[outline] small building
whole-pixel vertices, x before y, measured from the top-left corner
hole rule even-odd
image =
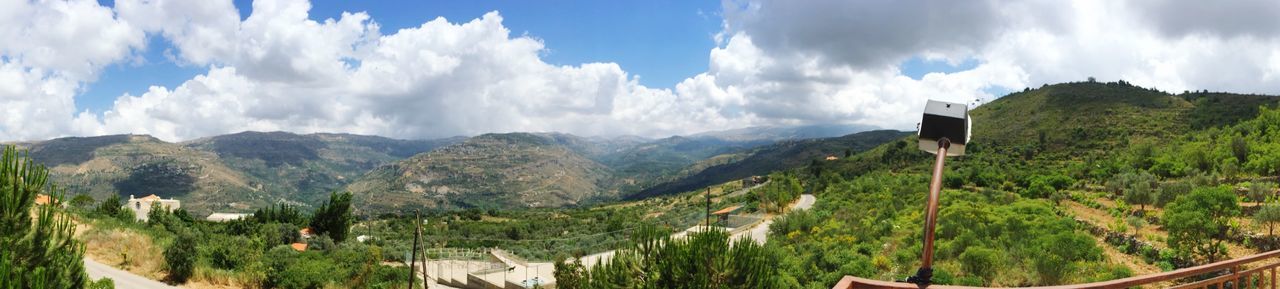
[[[209,215],[206,219],[207,221],[216,222],[224,222],[243,219],[250,217],[253,214],[237,213],[214,213]]]
[[[142,198],[135,198],[132,194],[123,207],[127,208],[133,211],[135,215],[135,219],[139,221],[146,221],[153,205],[157,205],[164,210],[171,212],[180,208],[180,201],[173,199],[163,199],[153,194]]]
[[[717,224],[727,224],[729,216],[734,213],[743,208],[742,204],[733,206],[727,207],[712,213],[714,215],[718,217]]]

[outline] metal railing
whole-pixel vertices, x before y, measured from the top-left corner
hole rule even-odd
[[[1277,269],[1280,265],[1274,258],[1280,257],[1280,249],[1254,255],[1166,272],[1106,281],[1080,284],[1032,287],[1022,287],[1041,289],[1078,289],[1123,288],[1137,287],[1145,285],[1169,284],[1170,288],[1214,288],[1218,289],[1267,288],[1277,289]],[[919,288],[917,284],[874,280],[850,276],[845,276],[832,289],[884,288],[895,289],[912,289]],[[1182,283],[1176,283],[1180,279],[1209,274],[1223,274],[1212,278]],[[940,285],[932,285],[927,288],[947,289],[984,288],[980,287]]]

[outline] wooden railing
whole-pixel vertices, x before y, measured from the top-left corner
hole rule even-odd
[[[1267,288],[1277,289],[1277,269],[1280,265],[1275,258],[1280,257],[1280,250],[1277,250],[1239,258],[1166,272],[1093,283],[1052,286],[1030,287],[1023,288],[1050,289],[1080,289],[1141,287],[1145,285],[1166,286],[1172,288],[1214,288],[1218,289]],[[910,283],[882,281],[849,276],[845,276],[832,289],[884,288],[895,289],[906,289],[919,288],[916,284]],[[1209,274],[1222,274],[1222,275],[1206,279],[1179,283],[1180,279],[1196,276],[1204,276]],[[932,285],[927,288],[947,289],[984,288],[977,287],[942,285]]]

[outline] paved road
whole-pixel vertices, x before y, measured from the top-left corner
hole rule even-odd
[[[767,239],[769,225],[772,223],[772,219],[767,219],[749,230],[731,236],[732,239],[736,239],[749,236],[759,244],[764,244]],[[585,267],[590,268],[604,261],[611,259],[615,252],[614,250],[610,250],[590,255],[583,256],[580,260]],[[816,203],[816,196],[809,194],[803,194],[797,201],[790,205],[790,210],[808,210]],[[684,231],[671,235],[676,238],[682,237],[689,232],[694,231],[701,226],[696,226]]]
[[[763,245],[766,241],[770,226],[774,220],[771,218],[760,223],[748,231],[749,235],[747,235],[759,244]],[[807,210],[811,208],[816,201],[816,196],[809,194],[803,194],[796,202],[790,205],[790,210]]]
[[[178,288],[125,271],[117,269],[90,259],[85,258],[85,270],[94,281],[103,277],[113,279],[116,288],[163,289],[174,289]]]

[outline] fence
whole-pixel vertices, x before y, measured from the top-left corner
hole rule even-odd
[[[1171,271],[1107,281],[1081,284],[1033,287],[1024,288],[1049,289],[1078,289],[1125,288],[1162,283],[1173,283],[1172,288],[1212,288],[1219,289],[1234,288],[1277,288],[1276,270],[1280,264],[1273,259],[1280,256],[1280,249],[1245,257]],[[879,288],[913,289],[919,288],[916,284],[873,280],[850,276],[845,276],[832,289]],[[961,286],[935,285],[928,288],[948,289],[981,288]],[[1203,279],[1178,283],[1183,279]]]

